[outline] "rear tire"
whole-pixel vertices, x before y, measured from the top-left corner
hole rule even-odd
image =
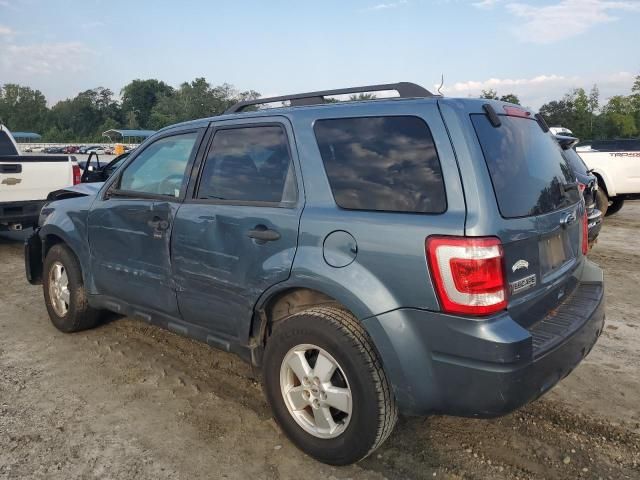
[[[46,307],[52,323],[59,330],[66,333],[81,331],[95,327],[100,321],[101,311],[89,306],[79,263],[73,252],[64,245],[58,243],[50,249],[46,256],[43,271],[43,288]]]
[[[616,198],[614,198],[611,202],[606,213],[607,216],[613,215],[620,211],[624,204],[624,199]]]
[[[380,446],[391,433],[397,420],[398,411],[391,387],[371,340],[357,320],[349,313],[339,308],[324,306],[307,309],[279,322],[268,340],[264,356],[263,373],[264,390],[278,424],[291,441],[304,452],[322,462],[334,465],[347,465],[363,459]]]
[[[596,206],[601,213],[603,217],[607,215],[607,211],[609,207],[609,199],[607,193],[601,188],[599,188],[596,193]]]

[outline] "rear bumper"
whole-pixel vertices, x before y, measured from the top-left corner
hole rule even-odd
[[[461,416],[490,417],[504,415],[537,398],[571,372],[590,351],[602,331],[604,322],[604,288],[601,269],[588,261],[584,268],[589,270],[576,290],[558,309],[528,329],[522,327],[505,314],[486,320],[476,320],[413,309],[401,309],[368,319],[364,323],[380,352],[386,373],[390,378],[401,411],[406,414],[444,413]]]
[[[25,228],[35,226],[37,225],[40,211],[45,202],[44,200],[39,200],[35,201],[30,201],[12,202],[0,203],[0,224],[21,224]]]

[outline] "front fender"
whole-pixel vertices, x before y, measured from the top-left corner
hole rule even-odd
[[[49,203],[43,207],[38,234],[42,243],[42,250],[43,262],[49,248],[54,244],[62,242],[74,253],[80,264],[84,283],[89,292],[93,292],[93,284],[90,272],[90,252],[88,243],[87,224],[88,211],[92,202],[92,197],[77,197]]]

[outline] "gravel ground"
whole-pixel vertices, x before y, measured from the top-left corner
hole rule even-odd
[[[285,439],[271,418],[255,373],[237,358],[130,318],[115,318],[95,330],[71,335],[59,334],[48,321],[40,287],[29,286],[24,279],[21,238],[7,234],[0,236],[0,430],[0,479],[34,478],[61,479],[198,479],[202,478],[257,479],[319,478],[336,479],[419,479],[423,478],[476,479],[551,478],[640,479],[640,324],[637,313],[640,305],[640,202],[627,204],[617,216],[608,217],[599,242],[590,257],[605,268],[607,279],[607,327],[588,359],[546,396],[515,413],[497,420],[474,420],[445,417],[402,418],[390,439],[374,455],[357,465],[341,468],[327,467],[302,454]]]

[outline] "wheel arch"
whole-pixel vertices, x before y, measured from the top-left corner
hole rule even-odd
[[[44,264],[47,254],[53,246],[61,244],[68,248],[75,257],[79,264],[84,284],[88,286],[88,269],[85,261],[87,256],[83,254],[84,251],[79,241],[76,241],[63,230],[53,225],[49,224],[42,227],[39,232],[39,236],[42,244],[42,263]]]
[[[365,305],[346,289],[334,291],[316,285],[290,284],[283,284],[264,293],[255,306],[249,334],[249,343],[252,347],[252,362],[257,366],[261,365],[263,351],[269,336],[274,326],[279,322],[306,309],[320,305],[330,305],[339,307],[349,312],[359,321],[372,314]]]

